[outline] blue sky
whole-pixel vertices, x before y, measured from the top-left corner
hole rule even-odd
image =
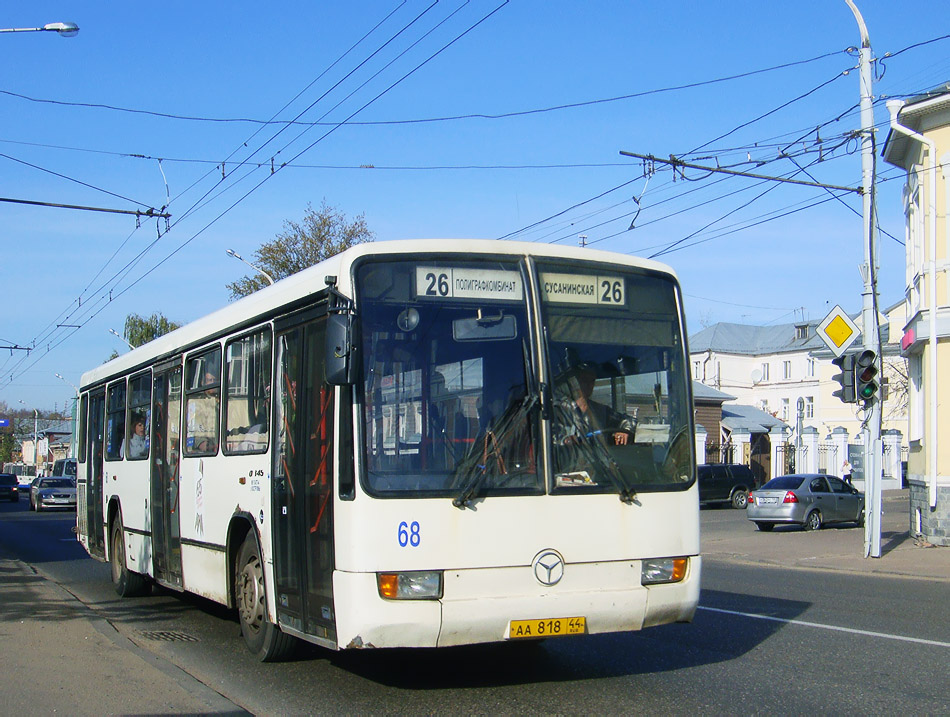
[[[54,374],[72,381],[124,346],[108,329],[120,331],[129,312],[188,322],[227,303],[226,284],[244,274],[244,266],[224,253],[230,248],[245,256],[323,200],[351,217],[362,213],[378,238],[505,238],[577,244],[579,235],[598,248],[646,256],[660,253],[684,283],[690,332],[718,321],[767,324],[822,318],[836,303],[853,312],[861,308],[861,198],[788,185],[775,186],[689,171],[675,181],[667,168],[645,178],[641,162],[619,155],[620,150],[722,166],[757,160],[735,168],[787,176],[800,164],[818,181],[855,187],[862,182],[858,145],[847,137],[859,125],[857,58],[845,50],[859,43],[858,27],[844,0],[801,0],[795,3],[719,2],[405,1],[259,3],[239,2],[5,3],[0,27],[27,27],[68,20],[82,27],[75,39],[47,33],[0,34],[0,197],[127,210],[169,207],[171,226],[122,215],[0,203],[5,285],[0,345],[36,346],[31,353],[0,351],[0,399],[12,407],[62,408],[74,392]],[[874,97],[905,97],[950,80],[950,39],[926,42],[950,33],[950,4],[924,1],[908,12],[885,0],[858,0],[878,59]],[[902,181],[897,170],[879,162],[879,208],[881,236],[881,301],[886,306],[901,300],[904,280]],[[238,120],[299,117],[343,126],[262,125]],[[887,135],[883,99],[876,107],[879,146]]]

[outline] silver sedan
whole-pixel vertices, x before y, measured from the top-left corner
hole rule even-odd
[[[770,531],[778,523],[800,524],[806,530],[819,530],[824,523],[852,522],[859,526],[864,525],[865,507],[864,495],[837,477],[815,474],[795,474],[775,478],[751,493],[747,510],[747,518],[755,523],[759,530]]]
[[[53,508],[62,508],[75,510],[77,503],[75,484],[71,478],[65,477],[40,477],[33,480],[30,490],[30,509],[37,511]]]

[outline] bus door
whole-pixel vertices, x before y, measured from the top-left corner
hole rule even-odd
[[[86,489],[86,510],[88,537],[88,551],[91,555],[105,558],[105,535],[103,509],[103,497],[104,419],[105,397],[104,388],[90,394],[87,438]]]
[[[333,550],[332,535],[332,495],[333,387],[325,382],[325,350],[326,318],[310,316],[279,322],[275,328],[277,337],[275,425],[276,444],[273,452],[272,493],[277,609],[280,624],[304,633],[332,640],[336,639],[332,590]]]
[[[179,487],[180,429],[182,372],[180,361],[173,364],[156,368],[153,374],[152,407],[152,433],[151,437],[152,457],[150,469],[151,523],[151,545],[154,576],[156,580],[173,587],[182,587]]]

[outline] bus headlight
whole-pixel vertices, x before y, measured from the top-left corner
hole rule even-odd
[[[685,577],[689,558],[660,558],[658,559],[650,559],[642,561],[641,574],[641,585],[648,585],[679,582]]]
[[[378,592],[381,597],[387,599],[406,599],[410,600],[425,599],[440,599],[442,595],[442,571],[414,571],[412,572],[386,573],[377,573]]]

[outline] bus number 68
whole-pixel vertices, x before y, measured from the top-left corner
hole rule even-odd
[[[421,540],[420,525],[416,520],[409,524],[405,521],[399,523],[397,535],[398,543],[400,547],[405,547],[408,545],[412,547],[419,547]]]

